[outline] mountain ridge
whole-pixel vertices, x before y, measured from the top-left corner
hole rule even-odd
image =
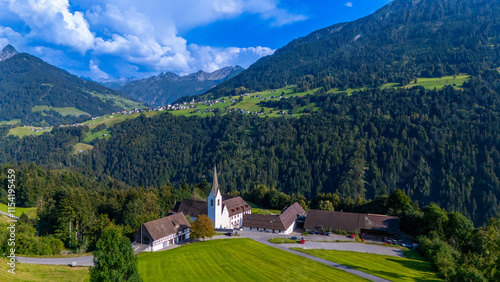
[[[182,97],[201,94],[218,84],[237,75],[244,70],[241,66],[229,66],[209,73],[202,71],[183,76],[171,72],[161,73],[154,76],[139,80],[135,80],[117,88],[117,90],[129,95],[131,98],[139,100],[151,106],[163,106],[173,102]]]
[[[122,97],[122,93],[105,87],[97,83],[81,79],[64,70],[49,64],[38,58],[26,53],[14,53],[11,57],[0,62],[0,120],[6,120],[19,119],[26,123],[35,124],[51,124],[63,122],[68,123],[81,119],[75,116],[81,115],[81,111],[93,116],[119,111],[125,109],[123,103],[138,104]],[[77,114],[64,116],[58,112],[56,108],[74,108],[80,110]],[[120,100],[121,105],[115,103]]]

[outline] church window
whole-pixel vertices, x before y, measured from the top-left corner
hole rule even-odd
[[[218,199],[218,202],[217,200],[218,203],[218,207],[220,204],[220,199]]]
[[[213,198],[211,201],[211,206],[213,206]]]

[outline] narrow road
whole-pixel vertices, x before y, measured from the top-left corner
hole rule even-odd
[[[74,262],[76,262],[76,266],[93,266],[93,256],[78,257],[66,258],[36,258],[24,257],[16,256],[16,260],[19,262],[24,263],[36,264],[57,265],[70,265]]]
[[[10,213],[5,212],[1,211],[0,212],[0,213],[10,218],[11,218]],[[16,220],[20,218],[16,216],[14,216],[13,219],[17,219]]]

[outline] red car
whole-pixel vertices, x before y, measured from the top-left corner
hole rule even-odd
[[[305,240],[303,239],[301,239],[300,242],[300,244],[305,244]]]

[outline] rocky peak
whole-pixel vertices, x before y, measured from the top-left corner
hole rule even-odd
[[[0,53],[0,61],[3,61],[18,54],[17,50],[11,45],[10,44],[6,46],[5,46],[1,52]]]

